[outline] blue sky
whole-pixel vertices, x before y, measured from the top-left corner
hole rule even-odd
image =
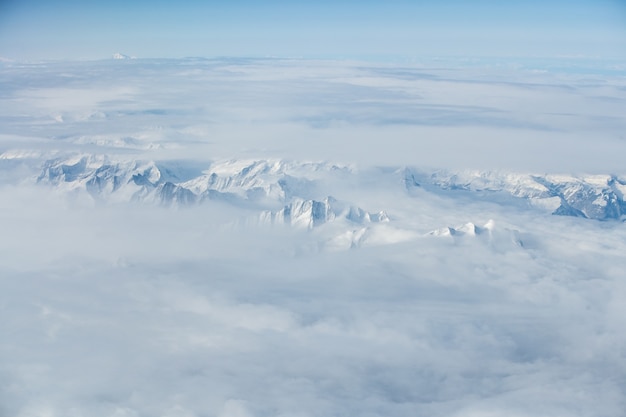
[[[222,56],[382,57],[387,56],[417,57],[422,56],[530,56],[534,57],[589,56],[604,58],[624,58],[626,49],[626,3],[620,0],[536,1],[513,2],[444,0],[440,1],[322,1],[314,2],[292,1],[231,1],[227,2],[199,1],[137,1],[131,2],[5,0],[0,3],[0,57],[16,59],[92,59],[105,58],[116,52],[143,57]]]

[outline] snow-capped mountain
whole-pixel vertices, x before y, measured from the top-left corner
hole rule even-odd
[[[124,60],[135,59],[135,57],[130,56],[117,52],[112,55],[112,59],[117,60]]]
[[[427,236],[450,238],[457,240],[461,240],[469,238],[476,238],[485,240],[487,243],[498,246],[500,248],[505,248],[512,245],[520,248],[524,247],[519,231],[514,229],[496,227],[494,220],[490,220],[482,226],[469,222],[457,227],[444,227],[427,233]]]
[[[199,195],[204,195],[211,192],[229,193],[243,199],[258,201],[266,200],[286,202],[294,197],[311,198],[315,193],[315,183],[317,179],[330,175],[350,173],[350,168],[327,163],[301,163],[279,160],[232,160],[212,163],[202,174],[180,185]]]
[[[305,200],[298,198],[286,205],[281,209],[277,211],[267,211],[261,214],[261,221],[274,224],[287,224],[301,227],[310,228],[339,219],[344,219],[357,224],[363,224],[385,222],[389,221],[387,214],[383,211],[376,213],[370,213],[358,207],[344,204],[329,196],[322,201],[310,200]]]
[[[154,202],[167,205],[188,205],[210,200],[219,200],[261,210],[259,219],[262,223],[285,224],[310,228],[341,218],[359,224],[389,221],[386,212],[371,213],[357,206],[342,202],[330,196],[319,200],[314,198],[316,191],[316,179],[325,175],[341,175],[350,172],[349,168],[325,163],[303,163],[263,160],[242,160],[211,163],[207,169],[191,168],[183,163],[144,161],[115,161],[106,156],[88,155],[78,155],[66,158],[58,158],[46,161],[40,174],[37,178],[38,183],[53,185],[61,190],[87,193],[97,200]]]
[[[75,156],[58,158],[46,161],[40,174],[37,179],[37,183],[44,183],[56,186],[60,190],[66,191],[81,192],[85,191],[96,200],[133,201],[156,195],[162,194],[165,202],[177,196],[172,189],[173,183],[177,178],[175,174],[160,168],[154,162],[132,161],[112,161],[108,156],[88,155],[77,155]]]
[[[220,200],[259,211],[261,222],[281,223],[311,227],[341,218],[360,224],[389,220],[385,212],[372,213],[349,202],[331,197],[322,185],[361,175],[375,175],[371,173],[363,174],[351,167],[324,162],[303,162],[279,160],[232,160],[212,162],[119,160],[103,155],[72,155],[46,160],[37,179],[38,183],[52,185],[63,191],[85,192],[98,201],[141,201],[169,205],[184,205],[200,203],[210,200]],[[511,204],[558,215],[575,216],[598,220],[623,219],[626,214],[624,195],[626,179],[613,175],[580,176],[541,175],[486,171],[422,171],[412,168],[403,168],[394,171],[410,196],[413,190],[421,189],[451,198],[462,195],[506,205]]]
[[[207,163],[203,166],[197,163],[169,161],[161,162],[132,160],[128,161],[116,161],[107,156],[93,155],[75,155],[68,157],[56,158],[45,162],[36,182],[50,184],[65,190],[84,190],[96,199],[106,198],[136,200],[155,200],[164,203],[192,203],[217,198],[253,202],[262,206],[284,204],[297,197],[307,199],[312,198],[315,190],[315,179],[326,173],[349,172],[349,168],[325,163],[300,163],[264,160],[242,160]]]
[[[458,172],[438,171],[431,173],[422,172],[414,169],[404,169],[404,185],[409,189],[422,186],[431,190],[460,191],[470,192],[486,200],[501,201],[508,199],[512,201],[523,201],[534,207],[546,209],[557,215],[574,216],[600,220],[621,219],[626,213],[626,203],[623,198],[626,187],[626,179],[612,175],[599,175],[578,177],[563,175],[540,175],[485,171],[462,171]]]

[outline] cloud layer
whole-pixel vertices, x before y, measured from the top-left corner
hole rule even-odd
[[[505,240],[493,244],[480,236],[426,237],[338,252],[318,251],[316,233],[277,229],[224,229],[206,222],[211,210],[118,210],[107,208],[85,210],[48,207],[44,214],[39,208],[17,214],[3,206],[9,241],[2,248],[3,303],[2,344],[3,415],[45,415],[259,415],[499,415],[619,415],[623,409],[624,339],[623,276],[626,236],[622,224],[603,227],[576,219],[551,217],[526,227],[520,234],[524,247]]]
[[[18,66],[3,64],[1,97],[0,166],[0,313],[0,416],[59,416],[369,416],[621,416],[626,406],[625,261],[626,233],[623,222],[553,216],[547,211],[469,193],[408,187],[402,165],[445,168],[433,181],[464,168],[505,168],[519,172],[622,173],[624,80],[591,71],[549,70],[549,66],[516,68],[365,65],[361,63],[227,60],[137,61]],[[318,202],[331,195],[373,213],[385,210],[391,221],[362,224],[340,216],[310,229],[246,222],[259,208],[215,200],[188,207],[92,198],[86,190],[35,182],[45,160],[79,154],[108,155],[117,161],[162,161],[172,175],[179,167],[208,176],[247,168],[250,160],[294,161],[289,176],[316,159],[347,173],[330,177],[319,173],[306,184],[307,198]],[[284,210],[286,195],[267,211]],[[468,187],[486,186],[474,178]]]

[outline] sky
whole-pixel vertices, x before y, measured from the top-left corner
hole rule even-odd
[[[543,57],[576,56],[603,58],[623,58],[626,50],[626,4],[618,0],[534,1],[514,2],[445,0],[436,2],[398,0],[387,2],[366,1],[314,2],[292,1],[173,2],[161,1],[110,2],[78,1],[3,0],[0,4],[0,58],[23,60],[104,59],[117,52],[142,58],[200,56],[252,56],[358,58],[409,58],[419,56],[520,56]]]

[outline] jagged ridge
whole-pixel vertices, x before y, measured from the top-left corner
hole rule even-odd
[[[261,221],[266,223],[279,224],[286,224],[308,228],[312,228],[339,218],[345,219],[358,224],[385,222],[389,221],[388,215],[383,211],[376,213],[370,213],[358,207],[344,204],[329,196],[322,201],[297,199],[277,211],[267,211],[261,214]]]
[[[373,222],[381,213],[371,213],[357,207],[320,197],[318,179],[323,178],[331,180],[356,174],[352,168],[323,162],[302,163],[282,160],[235,160],[207,163],[203,165],[186,161],[116,161],[106,156],[90,155],[76,155],[46,160],[37,179],[38,183],[48,183],[69,191],[85,191],[96,200],[131,201],[145,201],[168,205],[187,205],[217,199],[262,210],[266,222],[300,224],[299,213],[310,212],[309,219],[301,222],[315,226],[332,220],[333,216],[359,223]],[[521,174],[486,171],[468,171],[452,172],[446,171],[424,172],[409,167],[397,171],[405,188],[409,190],[421,188],[446,192],[465,191],[491,201],[523,201],[528,206],[544,209],[556,215],[576,216],[600,220],[626,218],[626,203],[624,199],[626,180],[614,175],[602,175],[578,177],[570,176]]]
[[[324,163],[297,163],[278,160],[236,160],[209,164],[209,169],[188,169],[184,164],[137,161],[113,161],[107,156],[78,155],[67,158],[57,158],[45,162],[36,182],[52,184],[68,191],[85,191],[98,201],[102,199],[155,202],[166,205],[188,205],[216,199],[260,209],[269,206],[283,205],[280,209],[261,211],[260,221],[275,224],[280,223],[311,228],[341,218],[360,224],[385,221],[389,220],[385,212],[371,213],[361,208],[341,202],[330,196],[320,201],[310,197],[316,189],[315,178],[326,173],[343,175],[350,172],[350,168]]]
[[[579,177],[559,175],[540,175],[507,173],[488,171],[463,171],[459,172],[439,171],[430,174],[407,168],[403,171],[405,185],[408,189],[423,186],[450,191],[467,191],[480,194],[489,199],[495,199],[497,194],[505,195],[516,199],[522,199],[534,206],[546,208],[556,215],[577,216],[597,220],[620,219],[626,218],[626,203],[623,198],[626,190],[626,180],[613,175],[600,175]]]

